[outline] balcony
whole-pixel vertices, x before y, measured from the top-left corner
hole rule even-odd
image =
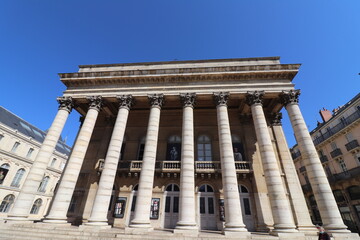
[[[221,166],[220,161],[195,161],[195,173],[221,173]],[[167,173],[180,173],[181,167],[181,161],[157,161],[155,165],[156,171]],[[140,172],[142,167],[142,161],[138,160],[132,161],[121,161],[119,164],[118,169],[121,171],[136,172]],[[248,173],[251,171],[250,166],[250,162],[246,161],[236,161],[235,163],[236,173]]]
[[[330,184],[335,182],[337,181],[349,179],[358,177],[360,174],[360,167],[356,167],[347,171],[336,174],[334,174],[328,177],[329,182]]]
[[[338,148],[336,149],[331,152],[330,153],[331,157],[334,158],[338,157],[338,156],[342,155],[341,149]]]
[[[350,115],[341,122],[332,128],[331,128],[323,134],[313,140],[314,144],[317,145],[321,143],[333,135],[337,133],[344,128],[354,122],[360,118],[360,111],[357,111]]]
[[[355,140],[357,139],[353,140],[346,144],[345,146],[348,152],[349,151],[350,151],[360,146],[359,145],[359,144],[357,140]]]
[[[328,162],[328,157],[326,155],[322,155],[321,157],[320,155],[320,161],[323,163]]]

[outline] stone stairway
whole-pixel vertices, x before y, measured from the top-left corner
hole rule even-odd
[[[146,239],[151,240],[161,240],[165,239],[178,240],[194,240],[198,239],[203,240],[234,239],[242,239],[237,236],[227,236],[223,235],[219,232],[201,232],[196,236],[184,236],[179,234],[175,234],[171,231],[161,230],[155,230],[148,233],[140,234],[126,234],[124,229],[117,228],[103,229],[99,229],[92,227],[85,227],[85,228],[73,226],[63,226],[39,223],[31,224],[14,224],[0,223],[0,239],[13,240],[19,239],[24,240],[100,240],[117,240],[121,239],[126,240],[133,240],[137,239],[142,240]],[[263,233],[252,233],[249,239],[258,240],[278,240],[280,238]],[[318,239],[315,237],[306,237],[306,240],[313,240]]]

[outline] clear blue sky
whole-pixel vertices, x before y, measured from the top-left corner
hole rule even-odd
[[[313,129],[320,118],[318,112],[323,107],[332,109],[345,103],[359,92],[360,52],[360,1],[356,0],[276,1],[265,0],[261,1],[213,1],[209,0],[185,1],[95,1],[65,0],[57,1],[35,0],[1,0],[0,5],[0,53],[1,85],[0,104],[29,122],[44,130],[50,126],[57,111],[56,97],[61,96],[65,88],[59,80],[57,73],[76,72],[80,64],[91,64],[227,58],[281,56],[281,63],[302,63],[300,71],[294,80],[297,88],[302,90],[300,106],[309,128]],[[68,137],[68,144],[72,143],[79,126],[78,115],[73,112],[70,117],[62,135]],[[295,143],[288,119],[283,119],[284,125],[290,147]]]

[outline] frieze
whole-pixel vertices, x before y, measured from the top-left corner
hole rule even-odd
[[[156,106],[160,108],[161,108],[164,102],[164,95],[162,94],[150,94],[152,95],[148,95],[149,102],[152,107]]]
[[[220,105],[224,105],[227,106],[227,102],[230,94],[228,93],[230,92],[221,92],[217,93],[213,93],[214,103],[215,101],[216,106]]]
[[[281,103],[286,107],[289,103],[293,103],[298,104],[299,102],[300,90],[291,90],[289,91],[282,91],[282,94],[280,96]]]
[[[248,91],[246,97],[246,101],[244,102],[250,106],[254,104],[261,104],[262,106],[262,100],[264,95],[264,91],[254,91],[252,92]]]
[[[98,111],[100,111],[101,107],[102,107],[103,101],[101,96],[91,96],[87,97],[87,98],[89,102],[89,109],[94,109]]]
[[[130,109],[134,103],[134,99],[133,99],[132,95],[119,95],[121,96],[117,96],[117,98],[119,102],[119,108],[125,108],[129,110],[130,110]]]
[[[196,103],[196,94],[194,93],[183,93],[185,94],[180,94],[180,99],[184,107],[191,107],[193,108]]]
[[[74,107],[74,103],[72,97],[58,97],[57,100],[59,104],[59,109],[68,111],[69,113],[71,112],[73,107]]]

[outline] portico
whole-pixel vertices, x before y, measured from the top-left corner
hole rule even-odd
[[[169,228],[181,234],[196,234],[202,230],[221,230],[226,236],[234,234],[245,239],[254,231],[265,231],[285,239],[290,235],[304,240],[306,235],[315,236],[316,230],[311,221],[299,182],[294,177],[296,173],[288,149],[283,147],[286,142],[279,119],[274,125],[274,118],[284,106],[288,112],[299,144],[309,156],[305,163],[314,171],[310,182],[315,186],[319,184],[329,186],[312,144],[298,105],[298,95],[291,82],[299,70],[300,64],[281,64],[278,57],[262,58],[231,59],[145,63],[91,65],[79,66],[79,72],[60,74],[61,81],[67,86],[64,96],[84,118],[69,161],[48,214],[43,221],[52,224],[69,222],[89,227],[108,226],[124,228],[126,232],[148,232],[156,228]],[[329,188],[314,188],[326,229],[340,239],[349,235],[336,207],[329,214],[329,209],[337,205],[334,199],[329,196]],[[20,207],[14,206],[11,219],[26,219],[28,202]],[[29,188],[25,194],[30,199],[30,193],[37,190]]]

